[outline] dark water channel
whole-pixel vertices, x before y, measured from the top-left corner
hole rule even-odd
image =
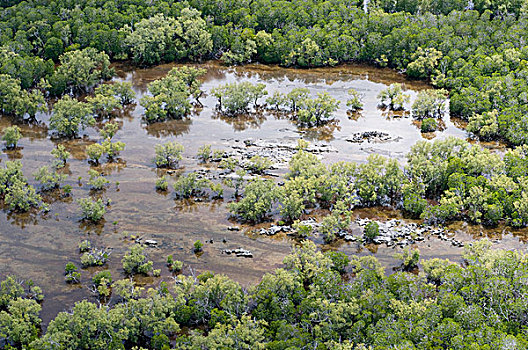
[[[70,176],[65,183],[73,187],[72,198],[63,199],[49,194],[44,198],[50,205],[49,213],[12,214],[4,210],[0,212],[0,275],[14,274],[25,279],[31,278],[42,287],[46,297],[43,306],[43,318],[45,324],[59,311],[68,309],[80,298],[95,298],[88,289],[95,269],[82,270],[82,285],[65,284],[63,276],[65,264],[70,260],[80,266],[79,242],[88,238],[95,247],[110,247],[112,251],[107,267],[115,280],[123,277],[121,259],[130,245],[134,243],[133,235],[156,240],[159,244],[146,250],[156,269],[162,269],[161,278],[138,277],[138,282],[154,286],[172,277],[164,263],[169,254],[184,262],[184,273],[189,274],[210,270],[228,275],[247,287],[256,283],[263,274],[279,266],[294,242],[285,235],[271,237],[245,233],[250,228],[241,226],[242,231],[228,231],[227,227],[237,224],[230,220],[226,205],[230,198],[198,203],[176,200],[171,192],[164,194],[155,191],[155,180],[163,173],[153,166],[154,146],[160,143],[176,140],[185,147],[182,169],[172,176],[204,167],[195,158],[198,148],[206,143],[227,151],[248,139],[260,139],[291,143],[301,137],[333,149],[322,156],[326,163],[342,160],[362,162],[371,152],[393,157],[405,163],[405,154],[416,141],[427,138],[466,137],[466,133],[447,117],[444,118],[445,130],[424,136],[410,118],[392,115],[377,108],[377,94],[393,82],[403,83],[413,100],[418,90],[429,88],[426,84],[405,79],[394,71],[363,66],[349,65],[322,69],[298,70],[256,65],[233,68],[222,67],[213,62],[201,65],[208,70],[203,87],[206,92],[220,84],[237,81],[264,82],[270,94],[277,90],[287,92],[296,87],[308,87],[313,94],[326,91],[341,102],[336,125],[312,130],[301,130],[289,120],[269,114],[232,119],[219,117],[215,112],[215,98],[205,96],[201,99],[204,108],[185,120],[173,121],[146,126],[142,121],[143,109],[138,105],[126,110],[116,119],[121,127],[114,140],[126,142],[126,147],[117,162],[103,164],[95,168],[106,174],[111,183],[102,196],[112,201],[102,224],[94,226],[79,221],[79,208],[74,199],[90,196],[87,171],[92,167],[86,160],[85,147],[99,139],[96,127],[86,130],[82,138],[69,141],[50,139],[46,125],[50,115],[38,115],[41,125],[21,125],[23,136],[16,151],[3,150],[0,155],[0,166],[8,160],[20,159],[24,165],[23,170],[30,183],[38,187],[32,175],[39,167],[52,163],[50,152],[58,142],[63,143],[72,154],[67,170]],[[482,235],[492,236],[500,247],[516,247],[526,237],[522,231],[512,234],[504,228],[487,231],[480,227],[455,224],[452,228],[460,240],[467,241]],[[118,79],[132,82],[138,101],[145,92],[148,83],[165,75],[175,65],[164,65],[148,69],[133,69],[117,65]],[[323,249],[338,249],[350,254],[375,254],[390,270],[397,265],[392,256],[398,248],[380,246],[366,247],[340,241]],[[422,257],[447,257],[460,261],[461,249],[432,237],[419,245]],[[353,134],[364,131],[381,131],[391,135],[391,141],[383,143],[352,143],[345,140]],[[363,94],[365,107],[361,114],[350,116],[346,111],[347,90],[352,87]],[[384,209],[356,210],[356,216],[384,219],[398,217],[398,212]],[[251,250],[254,258],[239,258],[221,253],[225,249],[239,247]],[[204,252],[199,258],[192,251],[193,242],[199,239],[205,243]],[[1,117],[0,131],[13,123],[9,118]]]

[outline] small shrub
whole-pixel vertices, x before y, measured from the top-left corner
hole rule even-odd
[[[22,137],[21,129],[18,126],[14,125],[16,126],[7,127],[4,131],[3,135],[2,136],[2,140],[5,142],[6,148],[10,149],[15,148],[17,147],[17,143]]]
[[[423,120],[421,126],[421,132],[425,133],[429,132],[433,132],[437,130],[438,124],[435,118],[427,118]]]
[[[166,191],[168,188],[168,177],[166,176],[164,176],[156,180],[156,184],[155,185],[156,189],[162,191]]]
[[[51,151],[51,153],[54,157],[56,160],[54,164],[54,167],[59,168],[61,168],[65,166],[68,158],[70,157],[70,154],[63,145],[59,144],[56,148]]]
[[[169,255],[167,258],[167,265],[170,271],[173,272],[178,272],[182,270],[183,266],[183,262],[182,262],[178,260],[174,260],[172,255]]]
[[[209,186],[211,180],[205,179],[199,179],[195,173],[188,173],[190,174],[180,176],[173,186],[176,196],[180,198],[189,198],[193,196],[199,196],[204,194],[204,190]]]
[[[402,84],[391,84],[389,87],[383,90],[379,93],[378,97],[381,106],[389,108],[391,110],[403,110],[405,103],[409,102],[410,98],[410,95],[404,93],[403,90]]]
[[[64,174],[60,174],[55,170],[47,166],[42,166],[44,167],[39,168],[37,172],[33,175],[35,179],[40,182],[42,191],[47,191],[58,188],[61,184],[68,176]]]
[[[180,144],[176,142],[168,142],[168,143],[156,145],[155,150],[156,154],[155,163],[158,168],[174,168],[182,158],[182,154],[185,148]]]
[[[420,256],[420,253],[418,249],[414,249],[412,250],[409,248],[405,248],[402,253],[399,253],[395,255],[395,259],[396,258],[402,261],[402,267],[404,271],[407,271],[415,269],[418,265],[419,260]]]
[[[354,89],[349,89],[348,93],[350,97],[347,101],[346,104],[349,110],[353,112],[363,109],[363,105],[362,98],[360,93]]]
[[[211,146],[212,145],[208,144],[200,147],[197,154],[197,157],[200,161],[205,163],[210,160],[212,155]]]
[[[125,143],[120,141],[116,142],[113,142],[109,139],[104,140],[101,145],[103,147],[104,153],[106,153],[108,160],[112,160],[116,158],[120,153],[122,151],[125,149]]]
[[[247,185],[244,191],[244,196],[240,201],[229,203],[228,207],[231,212],[244,220],[254,222],[260,222],[268,215],[271,210],[272,206],[279,196],[277,185],[270,180],[265,180],[258,178]]]
[[[79,243],[78,247],[80,252],[83,253],[89,251],[92,247],[91,242],[87,240],[83,240],[83,241]]]
[[[251,172],[260,174],[266,170],[270,169],[273,163],[270,159],[266,157],[262,157],[258,155],[255,155],[246,163],[245,168]]]
[[[300,221],[298,220],[294,222],[292,226],[295,231],[297,232],[297,236],[300,238],[306,238],[311,236],[313,232],[313,226],[304,224]]]
[[[103,282],[103,278],[109,285],[112,281],[112,279],[110,271],[106,270],[105,270],[97,272],[92,278],[92,282],[97,286],[99,285]]]
[[[11,211],[18,211],[25,212],[33,207],[37,207],[41,202],[41,198],[36,192],[34,187],[20,180],[16,180],[10,185],[8,189],[5,193],[4,201],[5,203]]]
[[[81,274],[76,270],[78,270],[77,266],[73,263],[72,262],[68,262],[65,267],[65,279],[67,283],[75,284],[80,283]]]
[[[193,248],[195,253],[201,252],[203,249],[203,243],[199,240],[198,240],[194,242],[193,247],[195,248]]]
[[[147,274],[153,270],[153,262],[148,260],[146,255],[144,253],[144,247],[136,244],[136,245],[130,247],[129,251],[125,255],[122,260],[123,270],[128,274],[136,274],[134,273]]]
[[[88,183],[91,187],[92,190],[96,190],[96,191],[104,189],[107,184],[109,184],[110,181],[103,176],[98,172],[92,169],[91,168],[88,172],[88,173],[90,177]]]
[[[315,99],[305,98],[299,105],[299,109],[297,113],[297,120],[302,124],[309,126],[318,126],[326,123],[332,119],[332,115],[338,108],[339,102],[333,98],[328,93],[319,93]]]
[[[89,161],[93,163],[98,164],[100,159],[104,153],[105,151],[104,147],[101,144],[95,143],[86,147],[86,152],[88,156]]]
[[[342,252],[331,251],[327,251],[324,255],[328,257],[332,260],[333,265],[332,269],[342,274],[346,272],[346,269],[350,262],[350,260],[346,254]]]
[[[82,198],[77,201],[81,209],[81,213],[82,219],[88,220],[93,222],[97,222],[101,220],[106,212],[105,205],[102,199],[98,199],[97,201],[93,201],[92,199],[88,198]]]
[[[221,160],[218,166],[223,169],[226,169],[230,171],[231,172],[233,172],[238,164],[238,162],[235,158],[229,157]]]
[[[370,221],[365,227],[364,232],[364,236],[367,242],[372,242],[379,234],[379,224],[374,221]]]
[[[83,267],[96,266],[103,266],[107,261],[109,257],[110,252],[104,249],[91,248],[84,252],[80,259]]]

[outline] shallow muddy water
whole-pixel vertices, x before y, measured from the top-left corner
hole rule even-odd
[[[19,142],[19,149],[12,151],[3,150],[0,156],[0,166],[7,160],[20,159],[29,182],[38,187],[32,175],[39,167],[52,163],[50,152],[57,143],[63,143],[72,154],[65,171],[70,175],[65,183],[73,187],[72,198],[48,195],[44,198],[50,205],[49,213],[14,214],[0,210],[0,275],[15,274],[25,279],[32,278],[44,290],[43,317],[45,324],[59,311],[70,308],[76,300],[86,297],[95,299],[88,289],[95,269],[82,270],[82,286],[70,286],[63,282],[64,266],[69,260],[80,266],[79,242],[88,238],[94,247],[107,247],[113,249],[107,267],[115,279],[122,278],[121,259],[136,237],[157,240],[158,246],[145,249],[156,268],[162,269],[162,278],[139,278],[138,282],[153,285],[172,278],[164,263],[169,254],[184,262],[184,274],[197,273],[208,270],[227,274],[245,286],[253,285],[265,273],[279,266],[294,242],[284,235],[270,237],[244,233],[252,228],[241,226],[242,231],[228,231],[227,227],[238,224],[230,220],[226,205],[231,199],[228,190],[224,200],[197,202],[176,200],[171,192],[164,194],[155,191],[155,180],[164,173],[153,166],[154,145],[175,140],[185,146],[182,168],[171,176],[173,180],[180,173],[208,167],[199,164],[195,156],[199,146],[212,143],[213,148],[232,151],[234,147],[244,147],[243,141],[263,139],[281,143],[293,142],[301,137],[328,148],[322,158],[327,162],[342,160],[362,162],[370,153],[378,153],[405,162],[405,154],[416,141],[432,137],[441,138],[452,136],[464,138],[468,135],[448,118],[444,118],[445,129],[433,135],[422,135],[410,117],[392,115],[377,108],[377,94],[391,83],[401,82],[414,99],[418,90],[429,88],[425,83],[406,80],[394,71],[363,66],[347,65],[331,68],[307,70],[286,69],[261,65],[227,68],[213,62],[200,65],[208,70],[202,88],[207,93],[211,88],[227,82],[245,81],[266,83],[269,94],[276,90],[287,92],[296,87],[308,87],[312,94],[325,91],[341,102],[335,125],[311,130],[302,130],[286,118],[267,113],[235,119],[219,117],[215,112],[215,98],[205,95],[200,99],[204,106],[187,119],[147,125],[142,122],[143,109],[139,104],[122,112],[117,119],[121,128],[113,140],[126,142],[126,148],[115,163],[104,163],[94,168],[105,174],[111,183],[101,196],[112,201],[101,225],[88,225],[80,221],[79,208],[74,200],[91,194],[87,181],[90,164],[86,161],[85,146],[100,140],[96,128],[88,128],[81,138],[73,140],[51,140],[46,127],[49,115],[39,114],[40,125],[20,125],[24,137]],[[498,240],[497,247],[516,247],[527,237],[523,231],[512,233],[504,228],[485,230],[479,227],[456,224],[450,228],[465,242],[484,234]],[[148,69],[134,69],[124,66],[116,66],[119,80],[131,81],[138,101],[145,92],[148,83],[165,75],[175,65],[163,65]],[[366,247],[340,241],[323,249],[338,249],[350,254],[375,254],[390,270],[397,265],[392,257],[396,248],[381,246]],[[459,260],[462,250],[431,236],[419,245],[422,257],[446,257]],[[380,131],[390,135],[391,141],[382,143],[353,143],[346,140],[354,134],[365,131]],[[364,109],[360,114],[349,116],[346,111],[347,90],[352,87],[363,94]],[[384,219],[398,217],[398,212],[382,209],[356,210],[356,216]],[[254,258],[239,258],[221,253],[223,249],[248,248],[253,254]],[[199,239],[205,243],[203,254],[198,257],[192,251],[193,242]],[[0,131],[13,122],[4,116],[0,121]],[[286,169],[280,168],[274,171],[280,176]]]

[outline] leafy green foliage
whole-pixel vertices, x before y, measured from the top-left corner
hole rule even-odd
[[[401,84],[391,84],[389,87],[383,90],[379,93],[378,98],[380,101],[380,105],[389,109],[390,110],[403,110],[405,107],[405,103],[409,102],[410,96],[404,93],[403,89]]]
[[[331,97],[328,93],[324,92],[325,93],[318,93],[315,99],[306,98],[302,100],[298,106],[298,108],[296,119],[302,124],[310,126],[317,126],[326,123],[332,118],[332,114],[338,109],[339,102]]]
[[[20,117],[24,117],[27,115],[30,117],[34,117],[37,112],[46,110],[44,97],[39,90],[34,90],[30,91],[22,89],[20,80],[12,77],[6,74],[0,74],[0,96],[3,96],[0,100],[0,110],[3,114],[12,115]]]
[[[258,106],[258,100],[269,93],[265,89],[265,85],[261,83],[257,84],[252,84],[249,82],[242,82],[240,83],[229,83],[212,89],[210,93],[218,99],[218,110],[223,113],[231,116],[235,116],[239,114],[247,113],[251,103],[256,109]]]
[[[89,198],[81,198],[77,200],[77,202],[81,209],[81,215],[82,219],[88,220],[93,222],[97,222],[101,220],[106,212],[105,204],[101,198],[95,201]]]
[[[58,173],[55,169],[48,166],[44,166],[39,168],[35,174],[34,173],[35,180],[39,181],[41,185],[41,191],[49,191],[54,189],[59,188],[62,183],[68,176],[65,174]]]
[[[87,103],[78,101],[67,95],[56,102],[54,106],[53,113],[50,118],[50,129],[55,131],[60,135],[71,138],[76,136],[78,132],[88,126],[93,126],[95,123],[91,106]]]
[[[426,118],[441,118],[445,112],[446,108],[447,98],[447,91],[444,89],[437,90],[424,90],[420,91],[412,106],[412,114],[414,118],[420,120]]]
[[[195,241],[193,245],[193,249],[195,253],[201,252],[203,249],[203,244],[200,240],[196,240],[198,241]]]
[[[156,181],[155,188],[158,190],[163,191],[167,191],[168,187],[168,178],[167,176],[163,176],[163,177],[157,179]]]
[[[168,143],[156,145],[155,147],[156,157],[154,161],[157,167],[162,168],[174,168],[182,158],[182,154],[185,148],[180,144],[176,142],[168,142]]]
[[[244,220],[254,222],[262,221],[270,212],[273,204],[278,197],[277,185],[270,180],[265,180],[260,178],[256,178],[245,187],[243,198],[237,202],[231,202],[228,207],[231,213],[238,216]]]
[[[148,85],[148,90],[150,94],[143,97],[140,102],[145,109],[145,118],[148,123],[163,121],[169,119],[179,119],[189,114],[191,109],[191,104],[188,98],[192,96],[197,100],[202,93],[201,88],[201,81],[197,79],[207,71],[203,69],[185,66],[180,68],[173,68],[164,78],[154,81]]]
[[[245,165],[245,169],[253,173],[261,174],[262,173],[267,170],[271,168],[273,164],[271,160],[269,158],[260,156],[258,155],[254,155],[256,156],[251,157]]]
[[[109,56],[105,53],[90,47],[82,50],[75,50],[67,52],[60,56],[60,65],[49,78],[50,87],[50,92],[55,95],[60,95],[64,93],[76,94],[89,91],[102,81],[111,78],[114,72],[110,65]]]
[[[76,270],[78,270],[77,266],[73,263],[72,262],[68,262],[65,267],[65,279],[67,283],[76,284],[80,283],[81,274]]]
[[[438,65],[443,56],[442,52],[434,48],[430,48],[424,49],[422,47],[418,47],[418,48],[412,57],[412,61],[408,64],[406,73],[411,77],[418,78],[429,78]]]
[[[429,132],[433,132],[437,130],[438,126],[438,122],[433,118],[425,118],[424,120],[423,118],[420,128],[421,132],[425,133]]]
[[[377,222],[373,221],[371,221],[365,226],[364,233],[365,238],[368,242],[372,242],[379,234],[379,226]]]
[[[200,196],[204,194],[204,190],[209,187],[211,181],[205,178],[200,178],[195,172],[180,176],[177,180],[173,185],[175,193],[178,198],[189,198],[193,196]]]
[[[145,248],[137,244],[130,247],[128,252],[124,256],[122,260],[123,270],[128,274],[137,274],[135,273],[143,274],[147,274],[153,270],[153,262],[148,260],[146,255],[144,253]]]
[[[16,125],[14,126],[8,127],[4,129],[4,131],[2,135],[2,139],[5,143],[7,148],[9,149],[16,148],[18,142],[22,137],[21,129],[17,126]]]
[[[58,143],[57,147],[52,150],[51,153],[56,160],[54,163],[54,167],[57,168],[61,168],[65,166],[68,158],[69,158],[71,154],[66,149],[64,145]]]
[[[95,170],[91,169],[88,171],[89,177],[88,185],[90,185],[91,189],[96,191],[104,189],[109,182],[109,180],[107,179],[101,174]]]
[[[402,264],[402,268],[407,271],[415,269],[418,265],[420,254],[418,249],[415,249],[405,248],[402,253],[399,253],[394,256],[398,259],[401,260]]]
[[[349,110],[353,112],[363,109],[363,106],[362,97],[360,93],[354,89],[349,89],[347,94],[351,97],[347,100],[346,104]]]

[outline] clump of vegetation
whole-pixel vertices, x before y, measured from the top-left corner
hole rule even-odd
[[[67,177],[67,175],[59,173],[55,169],[48,166],[43,166],[37,170],[37,172],[33,175],[35,179],[40,182],[42,191],[49,191],[54,189],[59,188],[62,183]]]
[[[6,161],[4,167],[0,169],[0,199],[3,199],[5,204],[9,210],[25,212],[32,208],[37,207],[41,204],[41,197],[36,192],[34,187],[28,184],[27,179],[23,176],[22,169],[22,163],[19,161]]]
[[[432,132],[436,131],[438,127],[438,123],[436,119],[432,118],[425,118],[424,120],[423,118],[420,128],[422,133]]]
[[[467,127],[467,131],[472,133],[477,136],[482,140],[486,141],[492,140],[498,138],[500,135],[499,130],[499,126],[498,111],[495,109],[489,112],[484,112],[481,114],[475,114],[469,117],[469,121]]]
[[[272,167],[273,163],[269,158],[260,156],[258,155],[254,155],[256,156],[251,157],[245,164],[244,168],[249,171],[253,173],[260,174],[264,172]]]
[[[210,144],[208,144],[201,146],[198,150],[197,157],[201,162],[205,163],[209,161],[212,157],[212,153],[211,146]]]
[[[238,216],[245,221],[256,222],[260,222],[270,213],[272,206],[278,198],[278,192],[277,185],[272,182],[274,181],[257,178],[247,185],[244,190],[244,196],[240,201],[229,203],[228,207],[231,213]]]
[[[211,181],[205,178],[199,178],[195,172],[180,176],[177,180],[173,185],[175,193],[178,198],[189,198],[193,196],[200,196],[204,194],[205,189],[210,186]]]
[[[191,105],[189,98],[193,95],[197,100],[202,93],[200,89],[202,83],[197,79],[206,72],[204,69],[189,67],[184,67],[180,68],[173,68],[164,78],[154,81],[148,85],[148,90],[150,94],[143,97],[140,102],[145,109],[145,118],[148,123],[163,121],[169,119],[179,119],[184,117],[190,113]]]
[[[82,130],[88,126],[92,126],[95,125],[95,119],[93,115],[92,107],[87,103],[78,101],[68,95],[66,95],[55,103],[49,125],[50,129],[56,131],[61,136],[72,138],[76,136]]]
[[[364,236],[366,241],[369,242],[373,242],[375,238],[379,237],[379,225],[378,223],[374,221],[370,221],[365,227],[364,232]]]
[[[4,131],[2,135],[2,141],[4,141],[7,149],[13,149],[17,147],[18,142],[22,137],[21,129],[18,126],[14,125],[16,126],[11,126],[4,129]]]
[[[229,83],[215,88],[211,90],[211,94],[218,99],[218,110],[226,115],[235,116],[240,114],[247,113],[250,105],[253,105],[254,108],[258,108],[258,100],[267,94],[264,84],[252,84],[248,82],[243,82],[239,83]]]
[[[107,179],[101,174],[95,170],[91,169],[88,172],[89,176],[89,180],[88,183],[90,186],[92,190],[98,191],[103,189],[108,185],[110,181]]]
[[[81,256],[80,260],[83,267],[96,266],[103,266],[107,262],[110,255],[110,251],[106,249],[100,249],[86,246],[82,246],[83,250],[86,249]]]
[[[339,102],[333,98],[328,93],[318,93],[315,99],[306,98],[300,101],[296,106],[298,109],[296,119],[302,124],[309,126],[318,126],[326,123],[332,119],[332,115],[338,108]]]
[[[100,159],[104,153],[105,151],[104,147],[100,144],[99,143],[95,143],[86,147],[86,152],[88,156],[89,161],[95,164],[98,164]]]
[[[155,163],[158,168],[173,168],[177,166],[179,161],[182,159],[182,154],[185,148],[180,144],[176,142],[168,142],[168,143],[156,145],[155,150],[156,154]]]
[[[3,51],[0,55],[1,60],[3,63],[0,73],[0,94],[2,98],[0,101],[0,111],[4,114],[23,118],[27,116],[34,118],[37,112],[46,110],[44,96],[40,90],[36,89],[29,90],[23,89],[21,80],[2,73],[9,69],[10,59],[5,56],[5,46]],[[27,61],[25,57],[20,59]],[[12,59],[14,55],[10,55]],[[12,74],[15,72],[9,72]]]
[[[98,199],[95,201],[89,198],[82,198],[77,200],[77,202],[81,209],[81,216],[83,220],[87,220],[95,223],[100,221],[103,217],[106,212],[106,206],[102,199]]]
[[[59,58],[60,64],[49,78],[49,90],[52,94],[57,96],[66,93],[71,95],[88,92],[99,83],[104,80],[111,78],[114,74],[114,70],[110,66],[109,56],[105,52],[100,52],[94,48],[90,47],[80,50],[73,50],[62,54]]]
[[[71,154],[66,149],[64,145],[58,144],[57,147],[52,150],[51,153],[56,160],[53,164],[55,168],[61,168],[65,166],[67,162],[67,161]]]
[[[172,255],[169,255],[167,258],[167,265],[170,271],[173,272],[179,272],[182,270],[183,266],[183,262],[174,259]]]
[[[345,253],[337,251],[329,251],[324,254],[324,255],[329,258],[331,259],[333,265],[332,269],[336,271],[341,274],[343,274],[346,272],[346,268],[348,267],[350,263],[350,259],[349,258]]]
[[[162,177],[157,179],[156,182],[155,186],[157,190],[162,191],[167,191],[168,187],[168,176],[164,176]]]
[[[73,263],[72,262],[68,262],[65,267],[65,279],[67,283],[76,284],[80,283],[81,274],[78,270],[77,266]]]
[[[83,253],[91,250],[92,246],[91,242],[88,240],[84,240],[80,242],[78,246],[80,252]]]
[[[395,258],[401,260],[402,264],[402,269],[405,271],[410,271],[418,267],[419,257],[420,259],[420,253],[418,249],[415,249],[405,248],[402,253],[395,254]]]
[[[147,256],[143,253],[145,248],[137,244],[130,247],[128,252],[124,256],[122,260],[123,270],[128,274],[137,274],[135,273],[143,274],[147,274],[153,270],[153,262],[148,260]]]
[[[405,109],[405,103],[408,103],[410,99],[410,95],[404,93],[403,90],[402,84],[391,84],[389,87],[383,90],[379,93],[378,98],[380,101],[380,105],[394,111],[401,110]]]
[[[348,91],[348,95],[350,96],[346,103],[347,106],[349,111],[354,112],[358,111],[363,109],[362,95],[356,90],[354,89],[349,89]]]
[[[203,243],[199,240],[198,240],[194,242],[193,247],[194,252],[197,253],[201,252],[203,249]]]
[[[95,291],[100,298],[107,298],[110,296],[111,292],[110,286],[112,282],[111,272],[107,270],[103,270],[98,272],[91,278],[95,288]]]
[[[436,90],[431,89],[420,91],[412,106],[412,112],[413,118],[420,120],[426,118],[442,118],[442,117],[446,110],[446,106],[448,93],[446,89],[440,89]]]

